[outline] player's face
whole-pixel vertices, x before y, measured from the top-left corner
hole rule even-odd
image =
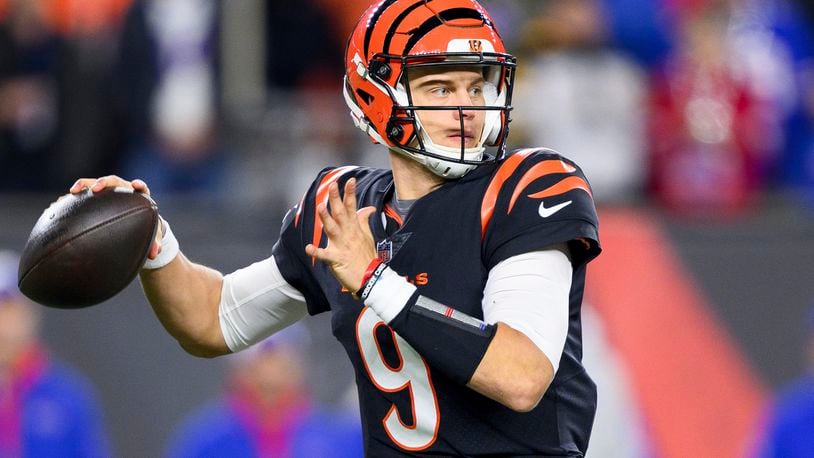
[[[486,105],[484,94],[485,81],[481,70],[477,67],[453,66],[451,67],[427,67],[412,69],[410,75],[410,88],[413,104],[417,106],[427,105],[442,106],[481,106]],[[465,110],[461,112],[455,110],[417,110],[417,114],[424,128],[434,143],[441,146],[460,148],[463,139],[466,148],[477,147],[483,130],[485,119],[485,110]],[[463,132],[461,128],[461,113],[463,117]]]

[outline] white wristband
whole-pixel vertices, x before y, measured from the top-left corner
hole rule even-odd
[[[370,307],[384,322],[389,324],[403,309],[417,288],[390,268],[386,268],[379,279],[372,288],[364,302],[366,306]]]
[[[161,249],[158,255],[155,259],[147,259],[142,268],[144,269],[151,270],[158,269],[167,265],[177,256],[180,251],[179,244],[172,231],[168,222],[160,217],[160,221],[163,226],[163,236],[161,242]]]

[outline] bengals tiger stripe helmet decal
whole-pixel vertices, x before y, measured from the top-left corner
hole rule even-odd
[[[381,143],[422,163],[435,173],[448,178],[460,177],[478,165],[505,157],[505,140],[508,134],[516,58],[505,51],[503,42],[489,14],[475,0],[383,0],[370,7],[362,16],[350,37],[345,56],[346,71],[344,85],[344,96],[356,125],[368,135],[374,143]],[[485,75],[487,101],[485,106],[414,106],[407,81],[410,68],[448,65],[477,67]],[[422,129],[417,109],[466,111],[485,110],[485,125],[477,146],[467,148],[462,135],[460,148],[436,145]],[[494,156],[485,154],[486,145],[497,147]]]

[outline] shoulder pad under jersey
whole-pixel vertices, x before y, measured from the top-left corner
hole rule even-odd
[[[574,264],[585,262],[599,254],[598,222],[590,186],[582,171],[576,164],[551,150],[542,148],[520,150],[502,160],[493,173],[484,195],[481,208],[481,231],[484,250],[484,258],[489,268],[509,257],[526,252],[543,249],[557,244],[568,243]]]
[[[340,167],[323,169],[297,204],[289,210],[284,219],[279,238],[273,249],[273,254],[283,276],[288,282],[302,293],[308,305],[309,313],[314,314],[329,310],[328,300],[320,292],[319,282],[315,276],[315,270],[321,268],[316,259],[306,255],[304,247],[310,243],[323,248],[328,242],[323,230],[323,223],[317,213],[318,204],[328,203],[328,188],[333,183],[337,183],[342,194],[346,181],[354,176],[357,180],[357,193],[363,192],[367,183],[374,177],[386,172],[376,169],[353,166]]]

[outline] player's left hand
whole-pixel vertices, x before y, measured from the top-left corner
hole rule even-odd
[[[375,207],[367,207],[357,210],[356,191],[356,180],[352,178],[345,183],[344,201],[340,195],[338,184],[331,183],[328,191],[330,208],[324,203],[319,205],[317,210],[328,239],[328,245],[323,249],[309,243],[305,248],[306,254],[326,263],[344,288],[352,292],[356,291],[360,288],[365,271],[372,260],[378,256],[368,220],[375,211]]]

